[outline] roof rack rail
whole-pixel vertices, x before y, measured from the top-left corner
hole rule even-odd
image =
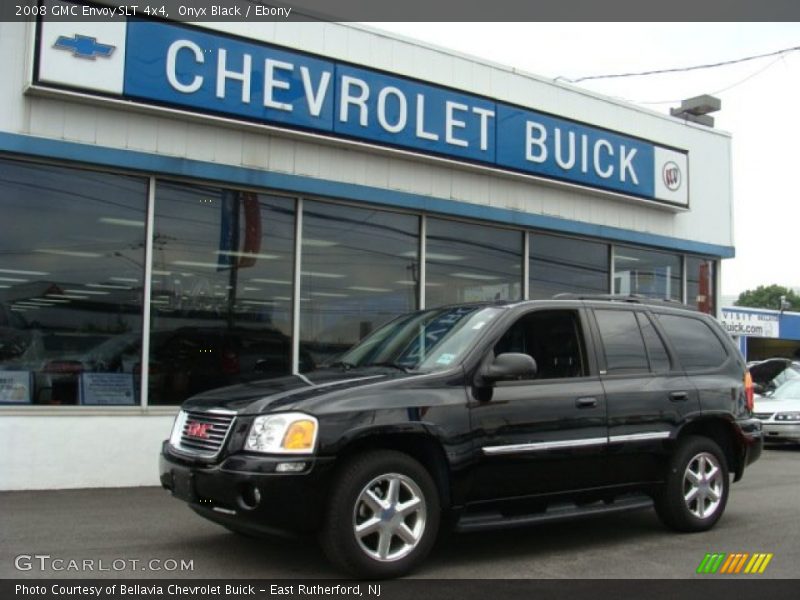
[[[638,294],[631,294],[627,295],[617,294],[591,294],[569,293],[560,293],[553,296],[553,299],[586,300],[607,301],[626,302],[640,304],[662,304],[690,309],[694,308],[679,301],[669,298],[654,298]]]

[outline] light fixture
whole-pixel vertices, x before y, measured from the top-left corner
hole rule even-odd
[[[308,238],[304,238],[302,242],[302,246],[317,247],[332,247],[340,244],[337,242],[325,240]]]
[[[310,292],[309,295],[320,297],[343,298],[350,296],[347,294],[335,293],[329,292]]]
[[[264,254],[248,252],[238,251],[218,250],[213,253],[220,256],[244,257],[245,258],[259,258],[267,260],[272,260],[280,258],[280,256],[273,254]],[[177,262],[173,262],[173,264],[178,264]]]
[[[133,288],[129,286],[125,286],[112,284],[98,283],[87,283],[84,287],[105,289],[128,290],[132,290]],[[86,291],[82,291],[82,293],[87,293]]]
[[[111,225],[123,226],[132,227],[139,227],[143,228],[145,225],[144,221],[133,220],[127,219],[107,217],[102,217],[98,219],[98,222]]]
[[[476,280],[485,281],[491,281],[500,280],[502,277],[497,276],[478,274],[474,273],[462,272],[458,272],[456,273],[451,273],[450,276],[453,277]]]
[[[278,285],[292,285],[292,282],[287,280],[270,279],[260,278],[251,278],[250,281],[256,283],[262,283]]]
[[[466,258],[463,256],[443,253],[431,252],[426,252],[426,257],[428,260],[449,261],[460,261]],[[401,256],[411,258],[417,258],[418,254],[417,251],[410,251],[399,254]]]
[[[389,292],[393,291],[389,288],[372,287],[362,286],[351,286],[346,289],[357,291],[372,292],[378,293],[381,292]]]
[[[209,268],[216,269],[220,267],[226,265],[221,265],[218,263],[205,262],[197,261],[192,261],[178,260],[176,261],[172,261],[171,264],[178,266],[198,267],[203,268]]]
[[[8,269],[0,269],[0,273],[4,273],[21,275],[40,276],[45,276],[50,274],[49,272],[33,271],[24,270]]]
[[[681,101],[680,107],[670,109],[670,115],[689,121],[710,127],[714,127],[714,118],[708,115],[713,112],[719,111],[721,107],[721,99],[709,95],[701,95]]]
[[[336,279],[343,278],[346,276],[342,274],[322,272],[308,271],[301,271],[301,275],[305,276],[323,278],[327,278]]]
[[[66,289],[62,291],[69,293],[85,294],[94,295],[108,295],[111,293],[107,291],[88,290],[74,289]]]
[[[63,256],[83,258],[101,258],[103,255],[99,253],[91,252],[54,249],[34,249],[34,252],[48,254]]]

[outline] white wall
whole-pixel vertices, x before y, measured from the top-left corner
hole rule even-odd
[[[158,457],[162,441],[168,437],[175,417],[170,415],[148,416],[127,415],[121,416],[89,416],[72,411],[52,416],[0,416],[0,448],[0,490],[45,489],[142,486],[159,485],[158,472]]]

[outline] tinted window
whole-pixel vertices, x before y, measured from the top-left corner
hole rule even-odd
[[[681,257],[676,254],[618,246],[614,247],[614,294],[637,294],[655,298],[668,298],[682,302],[681,277]]]
[[[385,322],[416,307],[419,292],[418,253],[419,217],[372,209],[304,201],[303,216],[300,322],[301,343],[319,364],[341,354]]]
[[[426,255],[426,308],[462,302],[522,299],[522,255],[523,241],[521,232],[466,223],[429,218],[427,222]]]
[[[236,383],[250,377],[288,374],[291,369],[290,361],[295,212],[294,200],[232,189],[159,181],[156,187],[156,197],[151,310],[149,404],[178,404],[191,395],[210,389]]]
[[[0,160],[0,182],[5,219],[0,227],[0,315],[7,315],[0,327],[0,402],[58,405],[93,404],[139,404],[139,351],[126,356],[104,355],[101,361],[96,349],[112,339],[141,338],[147,179],[46,165]]]
[[[520,318],[495,345],[494,350],[495,356],[504,353],[522,353],[530,355],[537,363],[537,379],[547,379],[583,376],[588,374],[583,341],[577,313],[573,311],[536,311]]]
[[[671,366],[668,354],[661,338],[647,315],[643,313],[636,313],[645,343],[650,364],[650,370],[657,373],[669,371]]]
[[[675,350],[682,365],[685,369],[699,369],[716,367],[722,364],[727,358],[727,354],[721,342],[706,323],[700,319],[673,315],[659,314],[658,317],[664,328]]]
[[[606,360],[606,369],[609,374],[648,372],[649,368],[647,356],[643,339],[634,312],[630,311],[610,310],[596,310],[595,314],[602,339]]]

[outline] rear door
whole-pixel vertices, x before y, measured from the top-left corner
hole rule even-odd
[[[662,459],[666,451],[665,442],[686,416],[699,410],[697,392],[670,351],[652,317],[647,310],[610,306],[592,309],[594,320],[593,330],[597,341],[598,361],[607,404],[609,445],[608,452],[610,483],[621,484],[657,480],[662,473]]]

